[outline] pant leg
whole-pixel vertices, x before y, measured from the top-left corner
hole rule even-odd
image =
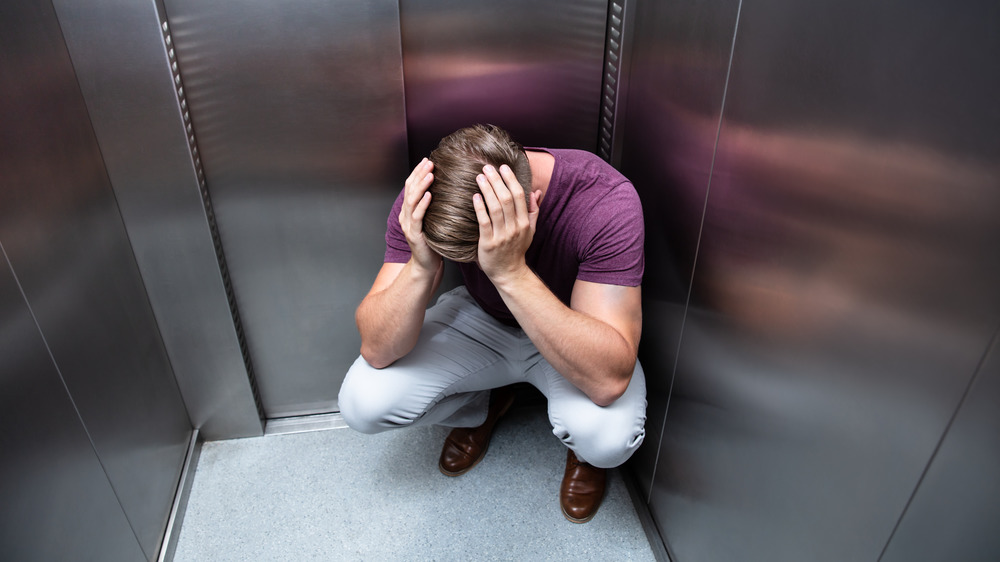
[[[511,351],[519,344],[516,331],[498,322],[482,310],[469,296],[463,286],[442,296],[436,305],[427,311],[417,344],[411,352],[386,368],[374,369],[360,356],[349,370],[340,391],[339,404],[342,415],[349,426],[364,433],[374,433],[405,426],[435,424],[453,427],[476,427],[485,420],[488,407],[488,390],[516,382],[510,359]]]
[[[637,362],[628,387],[623,396],[609,406],[600,407],[560,374],[535,350],[529,361],[529,380],[547,397],[549,419],[555,435],[582,460],[598,467],[611,468],[623,464],[642,443],[645,433],[644,426],[646,418],[646,393],[644,375],[641,365]]]

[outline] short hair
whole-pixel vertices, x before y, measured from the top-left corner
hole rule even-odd
[[[423,219],[423,233],[428,246],[443,257],[458,262],[474,262],[478,256],[479,226],[472,200],[474,195],[480,192],[476,179],[487,163],[497,168],[504,164],[508,165],[525,191],[526,202],[530,196],[531,172],[525,149],[500,127],[479,124],[459,130],[443,138],[429,156],[434,165],[434,180],[429,189],[432,199]]]

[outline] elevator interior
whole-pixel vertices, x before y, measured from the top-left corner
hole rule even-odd
[[[359,345],[351,314],[380,265],[386,214],[410,166],[451,129],[481,120],[506,127],[525,145],[582,148],[606,157],[632,179],[643,201],[647,231],[642,359],[650,386],[646,443],[628,465],[667,551],[674,560],[991,560],[1000,556],[995,527],[1000,518],[1000,349],[1000,136],[997,5],[984,0],[899,2],[743,0],[488,2],[425,0],[242,2],[231,0],[27,0],[0,6],[0,111],[4,138],[0,158],[0,377],[4,420],[0,558],[150,560],[160,552],[183,467],[195,442],[261,435],[267,420],[335,412],[338,386]]]

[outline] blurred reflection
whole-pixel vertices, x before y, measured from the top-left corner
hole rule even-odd
[[[995,250],[1000,234],[995,215],[1000,206],[999,167],[917,146],[885,143],[847,135],[765,131],[727,124],[720,137],[699,266],[698,299],[756,334],[784,340],[787,344],[824,338],[836,330],[865,329],[865,325],[850,325],[862,317],[879,317],[879,328],[905,334],[919,320],[961,325],[979,332],[997,311],[1000,295],[994,289],[1000,275]]]
[[[443,136],[470,124],[485,122],[502,126],[524,145],[578,148],[592,151],[596,149],[608,0],[566,1],[543,3],[521,0],[496,4],[450,0],[408,0],[400,5],[410,159],[414,163],[430,152]]]
[[[877,558],[946,429],[1000,319],[1000,179],[994,103],[1000,82],[989,69],[997,46],[995,3],[972,2],[958,9],[938,3],[801,2],[768,0],[761,4],[686,0],[642,5],[637,23],[623,167],[641,195],[648,225],[642,358],[649,381],[649,427],[665,419],[659,450],[638,453],[639,473],[650,473],[650,508],[676,559],[849,560]],[[997,449],[985,440],[977,446],[995,456]]]
[[[959,157],[936,149],[844,134],[775,130],[725,123],[719,138],[698,252],[691,304],[686,316],[679,358],[673,355],[679,311],[658,301],[647,303],[645,352],[668,369],[678,360],[652,491],[652,507],[678,558],[722,559],[738,543],[749,559],[801,559],[821,543],[833,559],[857,559],[881,547],[956,407],[1000,317],[1000,270],[996,248],[1000,238],[1000,171],[994,163]],[[689,213],[682,229],[691,235],[705,197],[706,182],[698,167],[683,166],[702,156],[718,122],[662,103],[667,115],[656,120],[680,145],[688,133],[687,147],[658,161],[673,190],[643,200],[676,215]],[[675,256],[653,255],[646,260],[661,271],[679,266]],[[650,221],[671,233],[678,226]],[[754,541],[760,537],[799,539]]]

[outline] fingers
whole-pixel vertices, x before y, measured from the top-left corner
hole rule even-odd
[[[516,213],[518,217],[527,216],[528,211],[526,199],[524,191],[511,168],[506,165],[502,165],[499,170],[501,176],[511,195]]]
[[[528,211],[524,193],[512,170],[507,165],[502,165],[499,172],[492,166],[487,165],[483,169],[483,173],[476,178],[482,193],[486,208],[495,225],[503,225],[505,229],[512,232],[518,228],[527,226],[529,222]]]
[[[414,169],[405,182],[404,205],[412,209],[416,207],[433,181],[433,163],[425,157]]]
[[[403,201],[399,216],[399,222],[412,247],[414,243],[418,243],[422,235],[423,226],[422,222],[431,201],[431,194],[428,190],[434,178],[432,173],[433,163],[425,157],[413,170],[405,182]]]
[[[407,187],[420,181],[425,178],[426,174],[430,172],[434,164],[425,157],[417,164],[404,183]]]
[[[412,213],[412,217],[415,222],[421,223],[430,204],[432,196],[430,192],[424,191],[422,196]]]
[[[541,195],[541,191],[534,191],[529,195],[528,210],[528,218],[531,232],[534,233],[536,228],[537,221],[539,214],[539,200]]]
[[[502,206],[497,195],[494,187],[484,174],[477,175],[477,183],[480,189],[483,202],[486,209],[491,220],[496,221],[497,225],[503,225],[503,213]]]
[[[473,205],[475,210],[480,232],[480,240],[488,240],[492,237],[493,229],[492,222],[488,211],[483,201],[483,196],[480,194],[475,194],[473,198]]]

